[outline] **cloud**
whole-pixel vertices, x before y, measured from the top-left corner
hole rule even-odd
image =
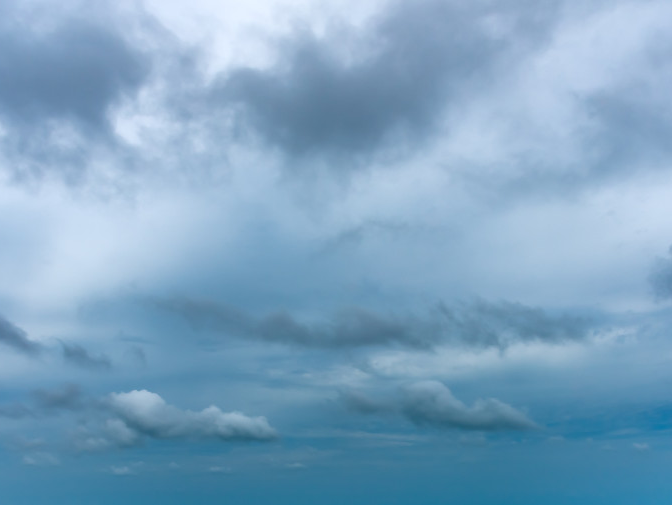
[[[128,466],[111,466],[109,470],[113,475],[124,476],[129,475],[133,475],[137,472]]]
[[[263,416],[251,417],[237,411],[225,412],[213,405],[200,411],[182,410],[165,402],[158,394],[145,390],[136,390],[126,393],[113,393],[103,398],[94,398],[84,394],[77,385],[69,384],[50,390],[41,389],[32,392],[30,404],[19,403],[0,406],[0,417],[18,419],[26,417],[46,417],[68,412],[77,413],[80,421],[85,421],[74,434],[72,442],[76,450],[88,452],[94,452],[116,448],[140,446],[146,437],[158,439],[215,439],[225,441],[268,441],[277,438],[277,433]]]
[[[79,345],[73,344],[62,343],[62,351],[63,359],[68,363],[83,368],[94,370],[108,370],[112,368],[111,360],[106,355],[92,356],[86,349]]]
[[[150,53],[141,47],[140,37],[134,37],[138,20],[121,23],[121,13],[112,7],[112,3],[102,2],[73,11],[67,4],[57,10],[26,5],[21,8],[7,8],[4,21],[0,21],[0,46],[2,50],[0,67],[0,166],[4,165],[9,175],[16,181],[29,181],[36,177],[51,176],[67,183],[78,183],[96,167],[109,162],[118,163],[120,155],[129,162],[128,152],[116,134],[113,115],[118,106],[134,99],[150,77],[152,65]]]
[[[552,316],[541,309],[507,301],[496,303],[480,300],[458,303],[451,306],[441,303],[424,317],[400,314],[383,315],[361,308],[345,309],[335,314],[331,319],[310,324],[302,322],[286,312],[278,312],[262,317],[255,317],[236,308],[210,301],[203,301],[182,298],[169,300],[154,300],[157,306],[182,316],[198,331],[212,331],[222,334],[314,348],[349,348],[392,345],[421,349],[429,349],[442,344],[476,347],[494,347],[505,348],[513,343],[537,341],[552,343],[586,339],[591,329],[591,321],[584,317],[564,314]]]
[[[78,386],[73,384],[68,384],[52,389],[39,389],[32,392],[30,396],[32,401],[2,405],[0,405],[0,417],[19,419],[27,417],[40,417],[56,415],[64,411],[80,411],[92,405],[92,400],[84,396]]]
[[[35,127],[51,119],[74,121],[90,130],[101,132],[109,129],[108,111],[124,96],[135,93],[147,76],[149,65],[145,55],[130,45],[112,26],[74,18],[58,22],[49,30],[30,30],[27,26],[11,27],[7,24],[0,25],[0,43],[3,49],[3,57],[0,63],[0,117],[12,123],[15,128]]]
[[[554,317],[538,307],[531,307],[515,302],[503,301],[495,303],[477,299],[470,302],[464,302],[451,306],[440,304],[439,311],[444,317],[444,330],[450,341],[460,342],[477,347],[497,347],[504,348],[513,343],[537,341],[551,343],[586,339],[591,328],[591,322],[586,316],[563,314]]]
[[[269,424],[265,417],[249,417],[239,412],[222,412],[217,406],[210,406],[199,412],[179,409],[166,403],[158,394],[145,390],[136,390],[126,393],[114,393],[109,396],[107,403],[110,411],[117,415],[120,423],[115,427],[119,430],[127,428],[141,435],[159,439],[178,438],[210,438],[222,440],[271,440],[277,438],[277,433]]]
[[[655,297],[660,300],[667,300],[672,298],[672,248],[671,246],[669,257],[665,258],[657,258],[654,263],[649,279],[650,284],[653,290]]]
[[[456,398],[444,384],[436,381],[420,381],[403,388],[399,396],[393,400],[383,401],[371,400],[359,392],[343,393],[342,398],[349,410],[363,414],[386,414],[395,413],[401,415],[420,427],[432,427],[442,429],[453,429],[483,431],[517,431],[534,429],[539,427],[522,412],[507,404],[493,398],[477,400],[472,406],[468,406]]]
[[[55,466],[60,465],[60,461],[57,457],[50,453],[44,452],[39,452],[26,455],[22,458],[22,464],[30,466]]]
[[[353,390],[341,392],[341,400],[348,409],[363,414],[375,414],[394,411],[393,406],[388,402],[372,399],[359,391]]]
[[[208,472],[212,473],[223,474],[228,474],[232,473],[232,469],[230,467],[220,466],[212,466],[208,468]]]
[[[0,317],[0,343],[4,344],[17,350],[29,355],[36,355],[40,353],[41,347],[38,343],[29,339],[26,332],[1,316]]]
[[[222,78],[214,96],[224,104],[236,104],[243,120],[268,141],[292,155],[336,153],[349,155],[370,152],[393,139],[421,139],[430,132],[450,101],[465,91],[485,84],[498,58],[510,48],[512,40],[498,35],[488,28],[487,19],[499,17],[520,28],[520,40],[542,32],[531,25],[544,17],[534,15],[535,6],[528,4],[526,9],[513,9],[505,3],[487,7],[483,4],[431,1],[393,2],[359,33],[343,27],[321,38],[306,30],[278,42],[281,54],[275,65],[265,69],[241,68],[230,71]]]
[[[54,389],[47,390],[43,389],[36,390],[32,394],[35,406],[40,412],[56,412],[64,410],[76,411],[84,408],[90,403],[89,399],[84,396],[79,386],[72,384],[68,384]]]
[[[417,425],[444,428],[457,428],[471,430],[493,431],[522,430],[532,429],[538,427],[526,415],[507,404],[495,399],[477,400],[470,408],[454,397],[449,389],[440,382],[432,381],[424,381],[413,384],[404,390],[401,409],[404,415]]]
[[[16,403],[14,404],[0,405],[0,417],[12,419],[19,419],[35,415],[34,412],[25,405],[21,403]]]

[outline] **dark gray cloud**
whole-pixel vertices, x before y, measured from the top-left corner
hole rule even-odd
[[[369,153],[389,140],[423,139],[433,127],[450,100],[458,100],[461,91],[485,85],[499,57],[512,46],[513,40],[499,36],[487,27],[487,19],[496,17],[519,28],[517,45],[524,39],[537,37],[542,32],[537,25],[544,25],[543,17],[538,15],[541,5],[526,3],[526,8],[513,8],[505,2],[496,4],[429,1],[417,2],[394,2],[361,33],[338,32],[332,37],[320,39],[305,31],[279,43],[282,53],[276,65],[268,69],[241,68],[226,74],[214,95],[218,100],[238,104],[243,119],[266,139],[293,155]],[[358,40],[353,51],[346,57],[338,53],[344,38]]]
[[[29,355],[38,355],[42,349],[40,344],[29,339],[26,332],[1,316],[0,317],[0,343],[4,344]]]
[[[654,263],[649,279],[652,288],[655,296],[661,300],[672,299],[672,248],[671,246],[668,258],[657,258]]]
[[[140,46],[138,37],[133,37],[138,21],[124,23],[119,12],[104,2],[91,6],[84,6],[75,13],[68,4],[57,10],[51,9],[8,7],[4,20],[0,20],[0,124],[4,133],[0,141],[0,151],[7,170],[16,181],[29,181],[46,175],[70,183],[80,183],[96,164],[106,156],[127,158],[124,165],[128,166],[130,153],[113,131],[111,114],[116,106],[126,99],[132,99],[149,78],[152,65],[151,54]]]
[[[0,26],[0,116],[14,127],[31,127],[38,126],[51,119],[74,121],[86,128],[88,133],[92,131],[104,132],[109,128],[108,110],[124,96],[135,93],[148,75],[149,64],[146,56],[126,42],[120,33],[110,27],[92,23],[79,19],[72,19],[59,24],[56,28],[47,32],[29,31],[25,26],[17,27]]]
[[[62,351],[63,359],[68,363],[83,368],[94,370],[108,370],[112,368],[112,363],[109,357],[103,354],[98,356],[91,355],[86,349],[79,345],[75,344],[62,343]]]
[[[494,398],[477,400],[472,406],[468,406],[456,398],[444,384],[436,381],[421,381],[403,388],[397,398],[387,401],[371,399],[357,391],[344,393],[341,398],[350,410],[363,414],[399,414],[417,425],[445,429],[455,429],[485,431],[516,431],[534,429],[539,427],[522,412]]]
[[[585,317],[569,315],[551,316],[541,309],[510,302],[492,303],[480,300],[452,305],[440,304],[423,317],[396,314],[382,315],[360,308],[352,308],[340,311],[329,320],[312,323],[301,322],[286,312],[279,312],[262,317],[255,317],[239,309],[219,303],[182,298],[154,301],[157,305],[186,319],[195,330],[307,347],[320,348],[349,348],[386,345],[397,345],[420,349],[430,349],[441,344],[475,347],[505,347],[518,342],[538,341],[555,343],[588,338],[593,323]]]

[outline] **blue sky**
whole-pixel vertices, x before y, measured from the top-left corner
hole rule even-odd
[[[0,501],[4,504],[229,503],[328,504],[659,504],[670,496],[672,323],[671,104],[672,5],[663,1],[387,1],[313,0],[68,2],[0,1],[0,372]]]

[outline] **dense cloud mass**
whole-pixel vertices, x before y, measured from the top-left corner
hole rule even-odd
[[[310,33],[299,33],[293,39],[281,41],[282,53],[274,67],[267,69],[237,69],[225,76],[216,96],[241,105],[246,120],[267,139],[293,154],[335,153],[349,155],[373,151],[387,140],[421,139],[429,134],[448,102],[459,99],[468,88],[483,86],[490,77],[498,58],[509,49],[512,41],[495,36],[479,19],[488,15],[508,17],[510,23],[523,25],[534,17],[528,11],[510,11],[505,4],[489,13],[482,5],[423,0],[416,3],[394,2],[386,13],[366,27],[363,34],[354,34],[356,41],[348,56],[339,53],[339,40],[354,35],[337,31],[332,39],[320,40]]]
[[[46,33],[5,26],[0,27],[0,44],[3,48],[3,57],[0,63],[0,117],[17,128],[36,127],[48,120],[53,119],[78,122],[89,131],[104,131],[109,129],[108,113],[111,106],[126,94],[135,92],[142,83],[148,71],[148,65],[142,53],[131,47],[113,29],[80,20],[71,20]]]
[[[150,75],[151,61],[144,48],[134,46],[117,23],[116,8],[105,9],[99,13],[92,9],[75,9],[66,1],[60,13],[50,13],[36,5],[5,5],[4,20],[0,22],[0,44],[2,51],[0,62],[0,130],[0,162],[5,170],[18,181],[51,176],[69,183],[84,181],[85,173],[97,170],[92,167],[101,165],[103,153],[117,153],[128,157],[115,132],[113,111],[125,101],[132,101]]]

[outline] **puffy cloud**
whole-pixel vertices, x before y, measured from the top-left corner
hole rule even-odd
[[[112,393],[107,401],[111,411],[119,416],[121,424],[116,423],[111,427],[123,437],[130,437],[132,430],[140,434],[154,438],[213,438],[223,440],[271,440],[277,437],[277,433],[269,424],[265,417],[250,417],[238,412],[222,412],[217,406],[210,406],[199,412],[183,410],[168,404],[158,394],[145,390],[136,390],[126,393]]]
[[[206,438],[231,441],[240,440],[252,440],[267,441],[277,438],[277,433],[264,416],[251,417],[237,411],[225,412],[213,405],[200,411],[182,410],[165,402],[158,394],[145,390],[136,390],[125,393],[113,393],[104,398],[95,398],[85,395],[75,384],[69,384],[50,390],[43,389],[32,392],[32,402],[0,405],[0,417],[15,419],[27,417],[47,417],[69,412],[77,414],[81,420],[86,421],[73,436],[72,443],[77,450],[89,452],[105,450],[117,447],[129,447],[141,445],[145,437],[160,439],[177,438],[199,439]],[[90,429],[85,423],[92,424],[94,428]]]
[[[364,414],[384,414],[397,413],[419,426],[427,426],[442,429],[456,429],[482,431],[515,431],[535,429],[537,425],[522,412],[505,403],[493,398],[477,400],[472,406],[468,406],[453,396],[452,392],[442,383],[435,381],[420,381],[402,388],[399,396],[393,400],[374,400],[356,391],[343,393],[342,398],[348,408],[353,411]]]

